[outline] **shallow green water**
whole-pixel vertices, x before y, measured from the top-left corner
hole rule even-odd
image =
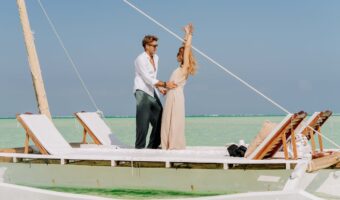
[[[248,143],[252,140],[260,129],[263,121],[268,120],[275,122],[280,122],[285,116],[244,116],[242,117],[186,117],[186,135],[187,145],[194,146],[221,146],[227,144],[225,143],[237,142],[241,139],[244,139]],[[0,148],[16,147],[23,146],[25,137],[24,131],[20,126],[15,119],[0,119]],[[135,118],[105,118],[106,122],[117,136],[119,138],[125,143],[133,146],[135,138]],[[82,138],[82,129],[76,119],[72,118],[54,118],[54,122],[58,129],[69,142],[80,142]],[[340,143],[340,116],[332,116],[322,128],[322,132],[328,137],[338,144]],[[324,141],[326,147],[331,148],[335,147],[326,141]]]

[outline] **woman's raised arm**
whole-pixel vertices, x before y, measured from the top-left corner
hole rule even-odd
[[[187,69],[189,66],[189,58],[191,49],[192,37],[193,29],[193,25],[190,23],[184,27],[185,34],[184,41],[184,48],[183,63],[183,67]]]

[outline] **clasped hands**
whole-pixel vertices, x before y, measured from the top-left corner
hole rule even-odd
[[[173,89],[177,87],[177,84],[176,83],[172,81],[167,81],[169,82],[164,82],[164,85],[160,87],[157,87],[157,88],[162,95],[166,95],[167,91],[171,89]]]

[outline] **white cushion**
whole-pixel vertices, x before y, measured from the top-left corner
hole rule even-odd
[[[81,113],[76,113],[76,114],[86,125],[93,133],[103,145],[115,145],[117,144],[112,144],[112,140],[111,139],[113,135],[111,130],[99,115],[98,113],[94,112],[79,112]]]
[[[45,116],[47,115],[35,114],[21,114],[20,117],[35,136],[41,144],[48,152],[49,154],[54,155],[63,154],[68,153],[72,151],[72,147],[69,144],[63,137],[60,133],[56,128],[50,119]]]

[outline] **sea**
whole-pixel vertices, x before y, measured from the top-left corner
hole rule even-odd
[[[223,146],[232,143],[239,143],[241,139],[246,143],[250,143],[260,130],[264,121],[279,122],[286,116],[272,115],[232,115],[228,116],[210,115],[204,116],[186,116],[186,127],[185,131],[186,137],[186,142],[188,146]],[[47,188],[58,191],[97,195],[115,198],[132,199],[167,198],[171,198],[190,197],[197,196],[197,194],[183,193],[168,191],[125,190],[104,190],[59,188]],[[17,122],[15,118],[0,118],[0,148],[23,147],[25,139],[25,133],[21,125]],[[135,135],[135,117],[106,117],[105,120],[106,123],[122,142],[134,147]],[[74,117],[54,117],[53,121],[57,128],[67,141],[72,142],[81,142],[83,129]],[[321,132],[332,141],[340,146],[340,115],[334,115],[321,127]],[[325,148],[337,148],[325,139],[323,141]],[[204,197],[204,194],[199,195]]]

